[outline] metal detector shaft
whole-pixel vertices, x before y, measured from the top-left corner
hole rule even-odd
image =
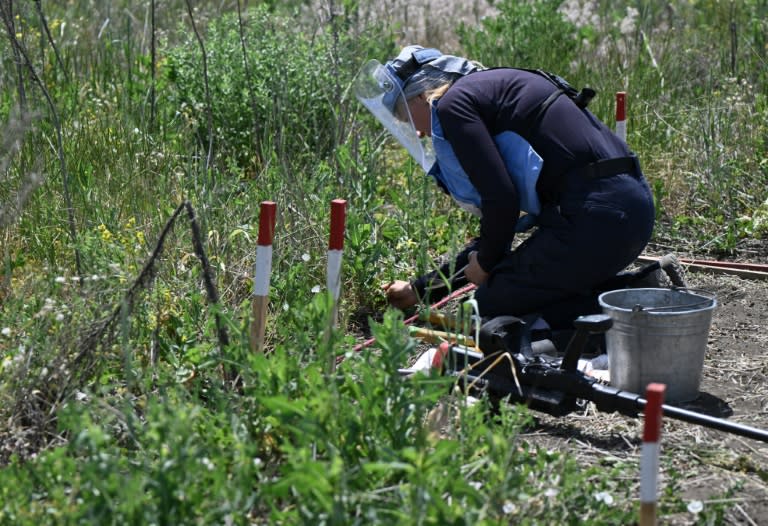
[[[723,419],[664,404],[662,408],[664,415],[680,420],[696,424],[756,440],[768,443],[768,431],[737,423],[728,421]],[[645,401],[643,398],[643,407],[645,407]]]
[[[682,421],[768,443],[768,431],[701,413],[666,404],[662,404],[663,415]],[[632,407],[639,412],[645,408],[647,402],[645,398],[638,394],[619,390],[613,387],[593,382],[591,386],[592,393],[579,393],[584,397],[595,402],[599,409],[609,411],[614,410],[626,414]]]
[[[575,410],[575,398],[592,401],[600,412],[618,412],[627,416],[635,417],[645,408],[647,401],[642,395],[598,383],[595,379],[578,372],[568,372],[558,368],[523,366],[517,373],[520,384],[519,388],[510,377],[496,373],[491,369],[485,377],[479,377],[482,371],[454,372],[464,385],[486,390],[496,396],[511,402],[526,403],[533,409],[557,416],[563,416]],[[768,443],[768,431],[674,406],[665,404],[661,408],[665,416],[701,426]],[[466,353],[462,353],[468,359],[473,359]]]

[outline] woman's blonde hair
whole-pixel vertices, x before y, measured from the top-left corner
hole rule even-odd
[[[450,87],[453,83],[451,82],[427,91],[425,93],[426,98],[427,102],[431,104],[441,98]]]

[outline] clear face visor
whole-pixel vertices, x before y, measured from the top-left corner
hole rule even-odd
[[[362,67],[355,82],[354,89],[357,98],[410,154],[422,167],[425,171],[429,171],[435,161],[435,155],[429,137],[419,138],[402,91],[402,82],[394,72],[376,60],[371,60]],[[402,97],[403,121],[395,116],[395,103]]]

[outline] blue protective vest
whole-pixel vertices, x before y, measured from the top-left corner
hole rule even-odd
[[[506,167],[519,196],[520,202],[520,210],[527,213],[517,221],[515,229],[518,233],[527,230],[536,224],[537,217],[541,210],[541,204],[536,191],[536,185],[544,161],[528,142],[519,135],[511,131],[505,131],[493,137],[495,143],[505,163]],[[481,215],[481,200],[480,195],[461,166],[450,143],[445,139],[435,106],[433,103],[431,113],[432,142],[436,157],[436,161],[428,173],[441,183],[448,192],[461,207],[477,215]]]

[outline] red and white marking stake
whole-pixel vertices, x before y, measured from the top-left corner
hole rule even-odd
[[[644,411],[644,428],[640,467],[641,468],[640,503],[640,526],[654,526],[658,523],[656,519],[658,486],[657,482],[659,466],[660,439],[662,420],[662,407],[664,400],[666,385],[657,383],[650,383],[646,390],[646,403]]]
[[[260,214],[253,286],[253,295],[250,337],[251,351],[263,352],[268,299],[272,262],[272,246],[276,217],[276,203],[269,201],[263,201],[260,206]]]
[[[338,300],[340,296],[342,256],[343,250],[346,215],[346,200],[340,199],[331,200],[331,218],[329,246],[327,257],[327,289],[331,292],[333,301],[331,319],[331,325],[326,333],[326,338],[330,338],[331,329],[337,326],[338,312]],[[329,374],[336,370],[337,358],[334,354],[329,354],[328,365]]]
[[[626,92],[621,91],[616,93],[616,113],[615,134],[625,142],[627,137],[626,118]]]
[[[343,251],[346,213],[346,200],[340,199],[336,199],[331,202],[331,219],[329,248],[327,258],[327,288],[331,293],[335,304],[338,300],[340,295],[342,255]]]

